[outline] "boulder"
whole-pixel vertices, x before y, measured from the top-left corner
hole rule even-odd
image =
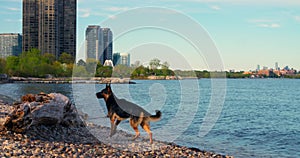
[[[20,102],[13,105],[14,109],[5,119],[3,126],[8,130],[18,132],[23,132],[31,126],[40,125],[57,125],[59,124],[65,126],[84,126],[85,124],[81,119],[75,107],[71,102],[69,98],[59,93],[51,93],[49,94],[41,93],[39,94],[28,94],[22,97]]]

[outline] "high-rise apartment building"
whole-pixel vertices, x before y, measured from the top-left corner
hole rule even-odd
[[[101,28],[100,26],[96,25],[89,25],[86,30],[85,37],[86,37],[85,42],[85,46],[86,58],[92,58],[96,59],[100,61],[103,66],[105,62],[107,60],[112,60],[113,45],[112,38],[113,38],[112,31],[111,32],[110,28]]]
[[[257,65],[256,71],[260,71],[260,65]]]
[[[275,70],[280,70],[278,63],[279,62],[275,62]]]
[[[128,53],[120,53],[121,58],[120,63],[121,64],[125,65],[129,67],[130,65],[130,54]]]
[[[1,33],[0,36],[0,58],[5,58],[12,55],[17,56],[22,53],[22,36],[20,34],[16,33]]]
[[[86,58],[92,58],[98,60],[103,64],[105,60],[104,61],[103,54],[103,35],[101,27],[96,25],[91,25],[87,27],[85,35],[85,44]]]
[[[23,51],[27,51],[33,48],[39,49],[43,53],[49,53],[54,54],[57,59],[61,53],[65,52],[75,57],[76,53],[76,8],[77,4],[76,0],[23,0],[23,41],[22,43],[23,47]]]
[[[113,35],[111,30],[109,29],[111,28],[102,28],[103,36],[103,41],[104,47],[103,58],[105,63],[105,60],[112,60],[113,45],[112,38],[113,40]]]
[[[116,65],[114,66],[118,65],[121,57],[119,52],[115,53],[113,53],[113,60],[112,60],[114,65]]]
[[[118,65],[125,65],[129,67],[130,65],[130,54],[128,53],[114,53],[113,56],[113,63],[115,66]]]

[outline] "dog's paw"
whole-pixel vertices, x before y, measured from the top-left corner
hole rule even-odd
[[[110,137],[114,136],[116,133],[116,129],[114,132],[113,130],[110,134]]]

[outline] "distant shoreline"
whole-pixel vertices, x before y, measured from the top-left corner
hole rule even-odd
[[[11,77],[10,79],[11,83],[32,83],[51,84],[78,84],[82,83],[91,84],[104,84],[108,83],[123,84],[134,84],[136,83],[130,80],[132,79],[126,78],[110,78],[92,77],[78,77],[54,78],[33,78],[15,77]]]
[[[25,83],[32,84],[30,83],[45,84],[104,84],[108,83],[117,84],[136,84],[135,80],[136,81],[141,80],[189,80],[210,79],[299,79],[297,78],[236,78],[232,77],[228,78],[207,78],[187,77],[179,77],[175,78],[175,77],[155,76],[150,76],[152,77],[144,78],[139,78],[135,79],[127,78],[121,78],[113,77],[109,78],[97,77],[73,77],[53,78],[35,78],[31,77],[25,78],[27,77],[12,77],[8,80],[4,81],[1,81],[0,84],[7,83]]]
[[[112,77],[108,78],[98,77],[72,77],[52,78],[44,78],[24,77],[11,77],[8,82],[11,83],[33,83],[52,84],[74,84],[78,83],[95,84],[104,84],[108,83],[117,84],[133,84],[137,83],[132,80],[180,80],[183,78],[177,78],[173,76],[150,76],[147,78],[134,79],[128,78],[124,78]],[[185,78],[188,79],[192,79],[190,78]],[[196,79],[198,78],[193,78]]]

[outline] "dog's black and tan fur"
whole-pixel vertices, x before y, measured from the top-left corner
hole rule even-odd
[[[124,99],[118,99],[113,93],[110,84],[107,84],[105,89],[101,90],[100,92],[96,93],[97,98],[102,98],[105,100],[107,109],[108,111],[108,115],[106,115],[110,118],[111,124],[111,131],[110,136],[114,135],[116,133],[116,129],[119,123],[123,120],[130,118],[130,124],[131,126],[134,130],[136,134],[134,138],[132,139],[136,139],[140,134],[139,130],[138,129],[138,125],[142,125],[141,126],[149,135],[151,145],[153,142],[152,137],[152,133],[150,129],[150,121],[158,121],[161,117],[161,112],[157,110],[155,115],[152,115],[145,110],[139,106],[133,103],[129,102]]]

